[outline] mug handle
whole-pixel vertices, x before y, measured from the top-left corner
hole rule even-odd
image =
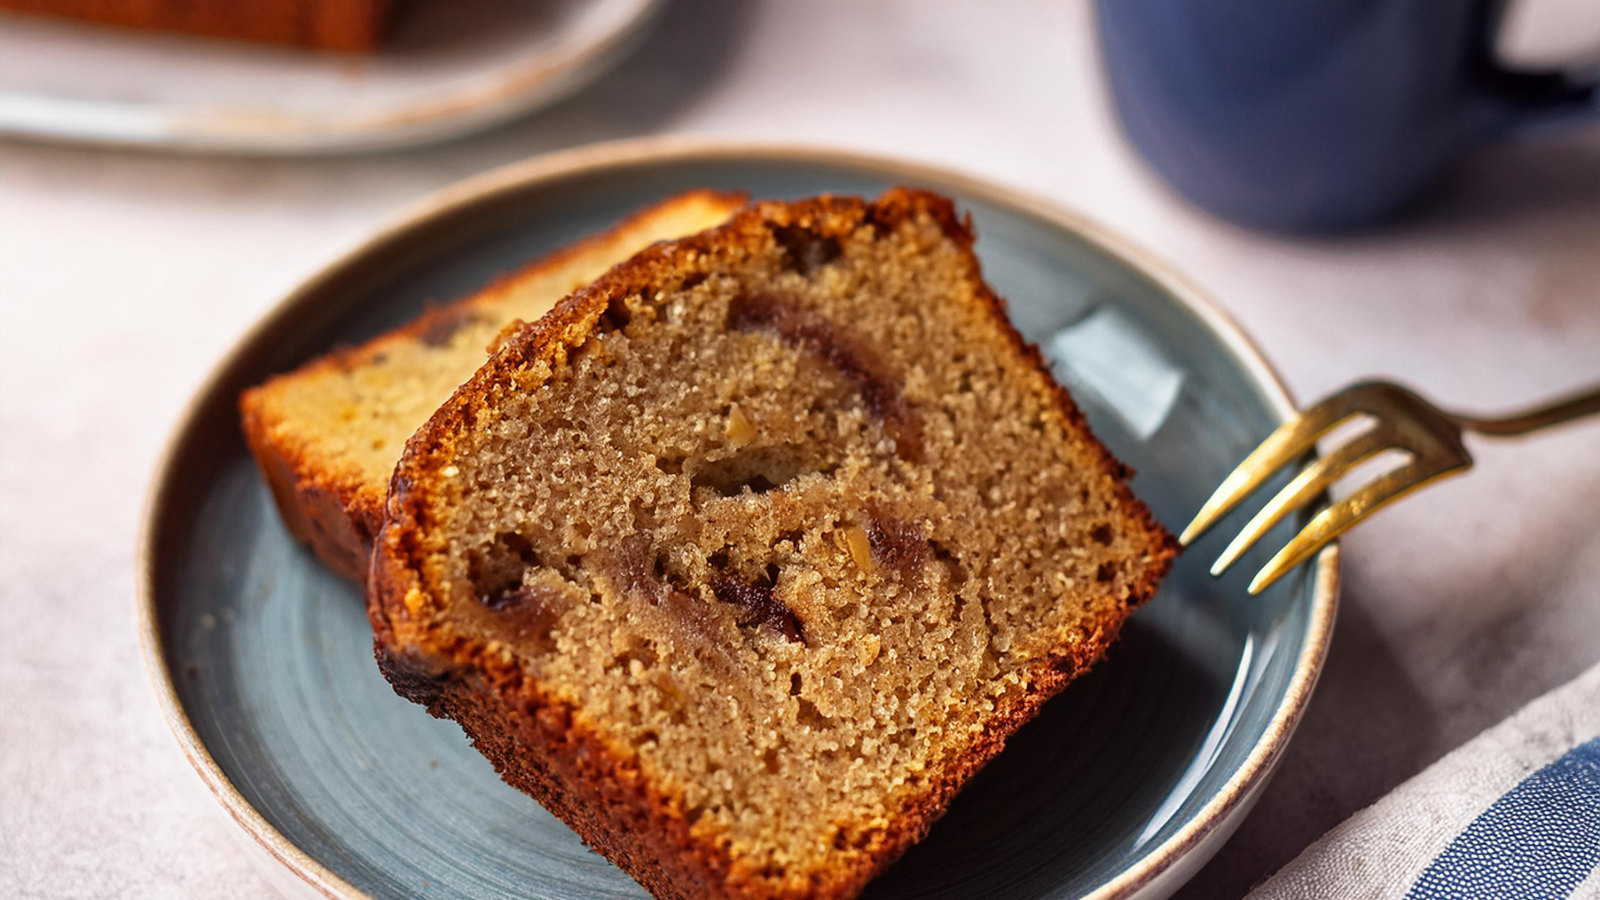
[[[1600,118],[1600,64],[1586,72],[1557,70],[1519,71],[1506,68],[1498,62],[1495,52],[1496,37],[1503,21],[1507,0],[1482,0],[1477,9],[1479,24],[1479,83],[1499,108],[1502,126],[1514,130],[1540,129]]]

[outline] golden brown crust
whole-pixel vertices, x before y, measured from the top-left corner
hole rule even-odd
[[[530,793],[659,897],[753,898],[802,897],[847,900],[924,835],[960,789],[1043,704],[1099,658],[1132,608],[1150,598],[1178,550],[1176,543],[1120,481],[1129,472],[1091,437],[1098,461],[1144,529],[1151,562],[1127,599],[1098,617],[1089,641],[1059,647],[1056,654],[1030,667],[1025,689],[1003,696],[981,733],[961,757],[948,761],[927,789],[906,801],[890,828],[871,832],[863,853],[843,856],[843,864],[817,874],[803,887],[774,885],[743,871],[714,838],[686,829],[675,799],[643,783],[629,749],[612,746],[573,722],[572,710],[543,697],[540,686],[517,674],[482,677],[516,667],[511,658],[436,627],[429,613],[433,595],[421,569],[429,548],[418,545],[419,527],[426,524],[428,494],[435,489],[434,461],[448,457],[456,440],[508,384],[523,392],[540,383],[596,330],[612,327],[607,311],[628,297],[672,288],[714,266],[716,252],[760,240],[768,225],[800,223],[826,233],[867,223],[887,229],[918,216],[930,216],[965,250],[973,245],[971,226],[957,218],[951,202],[926,192],[895,188],[874,203],[826,196],[791,204],[757,204],[717,229],[647,250],[565,300],[543,319],[501,336],[501,349],[409,442],[391,485],[386,518],[372,562],[369,603],[378,657],[398,691],[407,694],[418,664],[430,675],[426,703],[435,713],[455,718],[510,783]],[[1089,435],[1080,410],[1050,376],[1040,353],[1009,325],[1002,301],[984,286],[974,257],[970,274],[982,303],[1014,346],[1041,374],[1039,383],[1070,423]],[[400,654],[420,654],[403,667],[394,664]]]
[[[275,440],[256,390],[252,389],[241,397],[242,428],[260,472],[268,484],[286,528],[296,540],[309,546],[323,563],[338,575],[357,581],[365,577],[374,538],[381,523],[382,498],[364,497],[359,486],[321,471],[318,466],[306,459],[298,446]]]
[[[518,284],[547,275],[604,246],[671,205],[701,202],[720,207],[741,207],[748,199],[743,193],[702,190],[687,191],[629,215],[608,230],[566,246],[496,280],[474,294],[429,309],[410,322],[356,346],[337,349],[245,391],[240,398],[241,421],[247,442],[273,494],[282,518],[294,538],[308,545],[337,574],[356,580],[365,578],[374,538],[383,520],[386,485],[374,484],[361,472],[337,467],[280,428],[281,421],[271,400],[273,393],[292,383],[334,370],[349,370],[366,364],[400,344],[426,341],[469,316],[473,310],[489,305]]]

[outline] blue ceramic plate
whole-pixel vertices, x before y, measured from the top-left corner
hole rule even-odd
[[[1023,332],[1046,348],[1105,443],[1140,472],[1132,487],[1176,531],[1227,471],[1291,409],[1282,388],[1249,342],[1187,286],[1141,253],[1070,214],[968,178],[910,164],[814,149],[638,142],[585,149],[512,166],[444,192],[304,284],[250,334],[199,392],[156,479],[144,541],[143,616],[148,661],[172,725],[190,758],[287,890],[334,896],[641,898],[644,892],[528,797],[504,785],[458,729],[394,695],[373,664],[370,635],[358,589],[324,571],[283,529],[240,436],[234,401],[242,388],[339,344],[372,335],[643,205],[690,187],[740,188],[760,197],[796,197],[822,192],[874,194],[892,183],[912,183],[952,195],[972,214],[984,269]],[[1108,660],[1053,701],[963,793],[928,838],[868,889],[870,898],[1165,897],[1218,849],[1262,788],[1302,712],[1325,654],[1336,600],[1336,549],[1252,599],[1244,582],[1264,558],[1249,559],[1220,581],[1205,572],[1238,517],[1184,555],[1153,602],[1134,616]],[[1262,547],[1280,546],[1294,522]]]

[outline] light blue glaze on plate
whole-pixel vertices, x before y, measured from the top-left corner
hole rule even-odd
[[[1028,338],[1043,343],[1099,310],[1131,341],[1182,373],[1175,401],[1147,441],[1138,439],[1123,421],[1150,422],[1150,410],[1122,417],[1091,389],[1106,362],[1087,354],[1067,373],[1098,435],[1139,473],[1133,488],[1174,532],[1244,453],[1280,420],[1286,400],[1238,339],[1113,249],[970,181],[838,154],[714,151],[653,153],[625,148],[597,161],[514,178],[415,220],[323,272],[248,338],[199,397],[158,482],[148,530],[146,596],[156,677],[181,740],[235,816],[269,846],[286,839],[274,854],[333,893],[439,897],[640,898],[644,892],[533,801],[501,782],[453,723],[434,719],[393,693],[373,664],[370,632],[357,588],[329,574],[286,534],[240,436],[234,403],[239,389],[341,343],[357,341],[412,316],[429,301],[445,301],[657,198],[691,187],[740,188],[760,197],[795,197],[821,192],[873,194],[899,180],[951,193],[972,215],[987,276]],[[1205,568],[1251,510],[1243,510],[1181,559],[1156,598],[1133,618],[1108,660],[1050,704],[964,792],[929,837],[868,890],[872,898],[1050,898],[1167,893],[1232,829],[1281,750],[1322,659],[1334,600],[1333,567],[1300,569],[1258,599],[1245,593],[1247,577],[1299,522],[1289,523],[1225,579],[1211,579]]]

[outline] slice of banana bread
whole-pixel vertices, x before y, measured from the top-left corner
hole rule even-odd
[[[1123,483],[1128,472],[1107,453],[981,279],[971,233],[944,198],[898,188],[872,203],[842,197],[756,205],[723,227],[646,251],[503,340],[501,350],[412,438],[396,471],[368,591],[379,665],[399,693],[459,722],[507,781],[531,794],[660,898],[848,898],[924,833],[959,789],[1045,701],[1100,657],[1133,607],[1153,594],[1176,545]]]
[[[652,243],[683,236],[720,224],[747,201],[743,195],[702,191],[683,193],[637,213],[611,229],[533,263],[476,294],[432,310],[407,325],[355,347],[331,353],[245,392],[241,398],[242,425],[258,464],[271,487],[287,528],[334,570],[351,578],[364,579],[390,476],[407,438],[488,358],[487,344],[507,325],[518,319],[533,321],[549,311],[557,301]]]

